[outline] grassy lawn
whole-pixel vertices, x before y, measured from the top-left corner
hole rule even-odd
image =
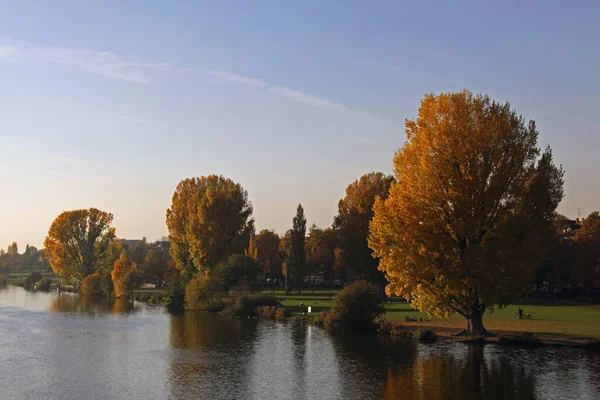
[[[496,310],[491,314],[486,314],[484,318],[484,325],[490,331],[495,333],[514,332],[531,332],[542,338],[566,338],[570,339],[589,338],[600,339],[600,305],[591,305],[579,303],[538,300],[525,300],[520,303],[525,313],[530,313],[534,317],[530,320],[519,320],[515,318],[519,305],[513,305],[506,308]],[[429,328],[441,333],[452,333],[461,328],[465,328],[466,323],[463,317],[456,315],[448,319],[431,318],[415,309],[411,308],[409,304],[397,298],[393,298],[390,304],[384,305],[387,311],[383,318],[394,321],[399,321],[409,329],[418,328]],[[301,295],[296,294],[286,295],[283,289],[278,288],[273,295],[293,314],[298,314],[302,312],[301,303],[312,308],[312,312],[319,312],[328,310],[339,289],[314,289],[303,290]],[[134,294],[147,294],[164,293],[162,289],[136,289]],[[406,316],[419,318],[423,318],[423,322],[403,322]],[[266,295],[272,295],[271,288],[261,292]]]
[[[519,320],[515,318],[519,305],[513,305],[502,309],[498,309],[484,317],[484,324],[487,329],[495,333],[512,332],[532,332],[542,338],[591,338],[600,339],[600,305],[591,305],[569,302],[560,302],[537,300],[525,300],[521,304],[525,314],[530,313],[534,318],[530,320]],[[464,328],[466,324],[463,317],[456,315],[448,319],[431,318],[415,309],[411,308],[409,304],[399,299],[392,299],[392,303],[385,305],[387,311],[384,318],[394,321],[404,321],[405,316],[423,318],[423,322],[416,322],[402,323],[409,328],[421,327],[433,329],[440,332],[454,332],[460,328]],[[276,290],[275,295],[281,303],[293,313],[301,313],[300,302],[307,306],[312,306],[312,312],[318,312],[329,309],[331,304],[329,293],[333,296],[340,290],[315,289],[314,295],[312,289],[303,291],[302,295],[293,294],[286,296],[283,290]],[[271,290],[264,290],[263,294],[271,294]]]

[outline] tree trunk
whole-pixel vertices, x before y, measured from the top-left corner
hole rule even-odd
[[[467,326],[466,331],[469,336],[490,336],[489,332],[484,328],[483,323],[483,312],[475,312],[472,314],[467,316]]]

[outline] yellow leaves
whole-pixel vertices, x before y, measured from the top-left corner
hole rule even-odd
[[[204,177],[186,179],[180,182],[173,196],[171,207],[167,211],[166,221],[171,245],[171,254],[178,268],[192,275],[199,271],[209,270],[233,253],[242,253],[247,246],[250,234],[254,232],[254,222],[251,216],[253,211],[246,192],[241,186],[230,179],[215,175]]]
[[[117,298],[128,296],[132,288],[132,275],[134,271],[133,265],[125,252],[124,251],[115,263],[111,275],[113,282],[115,294]]]
[[[110,226],[113,219],[113,215],[94,208],[62,212],[53,222],[44,243],[46,255],[55,273],[62,278],[80,280],[94,272],[100,265],[110,245],[116,239],[115,229]]]
[[[397,182],[391,186],[388,199],[375,201],[373,219],[370,224],[369,246],[381,261],[379,266],[390,282],[387,291],[409,298],[422,310],[434,315],[449,315],[457,308],[464,311],[481,302],[490,306],[501,297],[520,291],[537,257],[539,244],[537,238],[546,226],[545,218],[553,214],[562,189],[561,174],[552,163],[551,155],[542,157],[545,172],[536,167],[538,133],[534,124],[527,125],[509,106],[492,102],[488,97],[464,92],[437,95],[427,94],[421,103],[417,120],[406,120],[407,141],[394,157],[394,170]],[[549,176],[532,190],[524,190],[535,175]],[[542,206],[547,207],[543,213],[532,211]],[[551,195],[552,202],[539,201]]]

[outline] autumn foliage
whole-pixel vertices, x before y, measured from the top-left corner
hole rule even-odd
[[[431,315],[448,316],[456,312],[467,318],[469,331],[473,334],[486,334],[482,321],[483,313],[498,304],[502,305],[528,288],[534,267],[541,261],[547,250],[548,237],[554,233],[553,220],[556,208],[563,197],[563,171],[554,165],[550,149],[541,152],[538,146],[538,132],[533,121],[528,123],[506,104],[494,103],[490,98],[465,91],[458,93],[428,95],[422,100],[417,119],[406,121],[407,141],[394,157],[394,171],[397,182],[391,186],[389,198],[376,200],[369,244],[381,261],[379,267],[390,281],[387,292],[405,297],[415,306]]]
[[[253,239],[253,247],[256,251],[251,253],[255,255],[253,256],[262,266],[265,274],[271,277],[278,277],[281,273],[281,260],[279,248],[280,237],[274,231],[264,229]]]
[[[122,253],[115,263],[111,274],[114,287],[115,298],[127,297],[133,288],[135,269],[132,263],[126,253]]]
[[[81,294],[88,295],[100,295],[103,293],[101,285],[102,279],[102,275],[99,273],[93,273],[82,280],[80,290]]]
[[[55,219],[50,228],[44,243],[46,256],[52,268],[57,275],[68,280],[81,280],[96,271],[101,265],[111,244],[115,239],[115,229],[110,226],[114,215],[94,208],[63,212]]]
[[[172,199],[172,205],[167,211],[166,223],[169,231],[170,249],[171,255],[178,268],[191,276],[198,272],[206,273],[233,254],[243,254],[249,242],[250,235],[254,233],[254,221],[251,217],[253,210],[246,192],[241,185],[221,176],[211,175],[206,177],[185,179],[179,183]]]
[[[220,283],[208,276],[203,276],[192,279],[185,288],[185,308],[190,310],[211,311],[220,311],[224,306],[222,299],[223,295],[220,290]]]

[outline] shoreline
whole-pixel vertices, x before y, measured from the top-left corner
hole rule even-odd
[[[571,338],[558,336],[551,334],[544,334],[540,335],[535,333],[518,331],[490,331],[491,336],[470,337],[468,336],[455,336],[445,328],[441,327],[429,326],[415,327],[417,326],[398,326],[404,328],[396,332],[377,332],[377,334],[388,336],[409,336],[416,331],[431,331],[436,334],[439,341],[472,344],[494,344],[504,346],[535,347],[559,347],[580,348],[593,351],[600,351],[600,342],[593,338],[575,337]]]

